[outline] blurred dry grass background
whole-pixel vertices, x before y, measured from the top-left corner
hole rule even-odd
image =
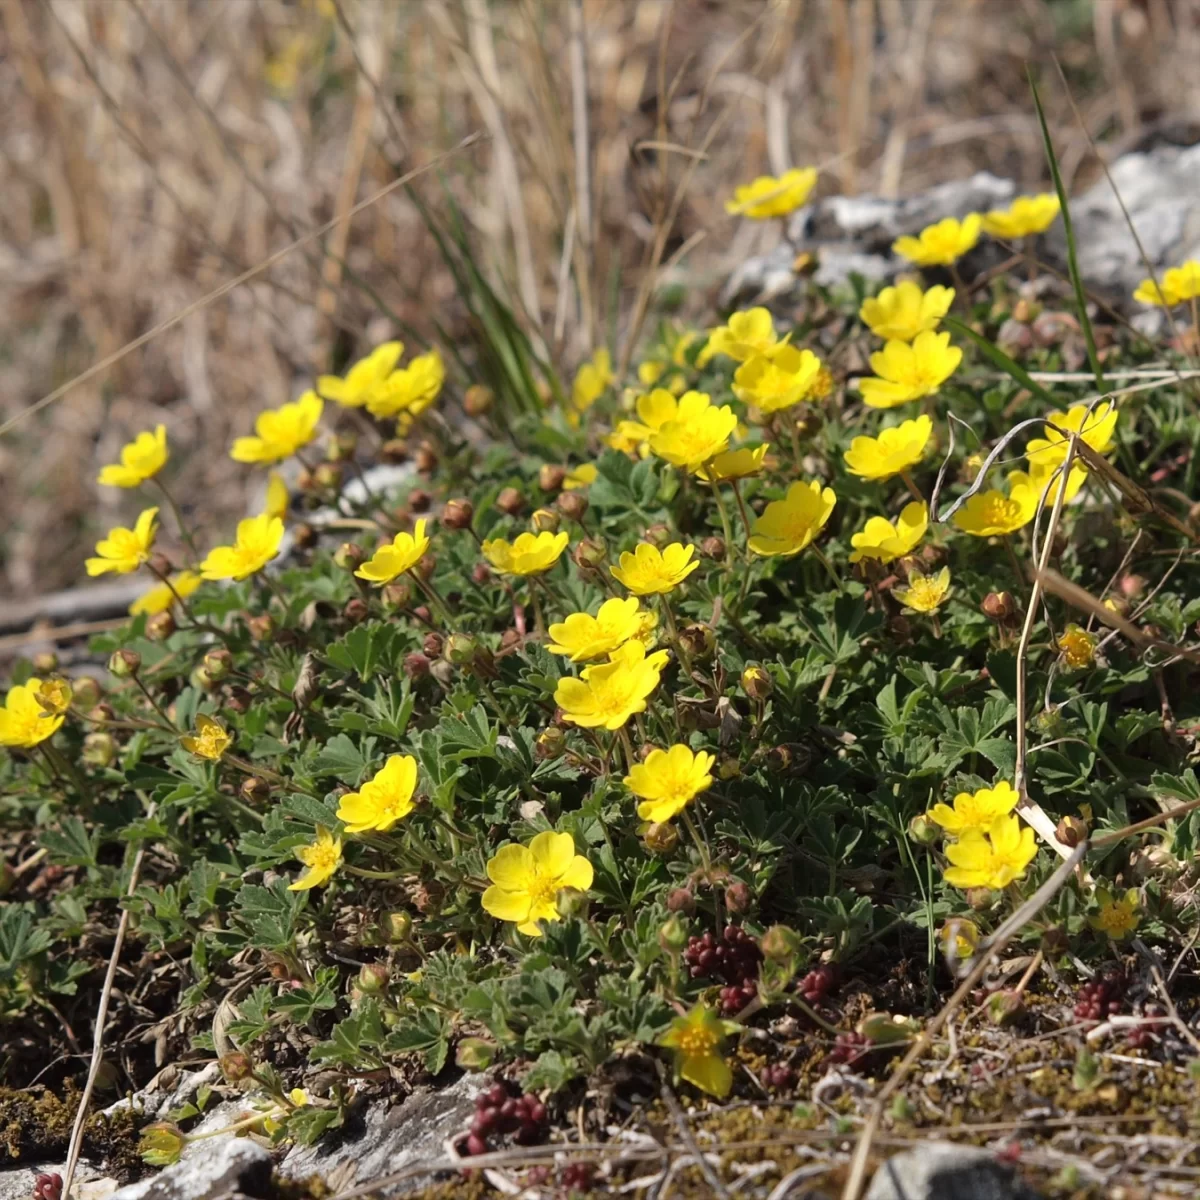
[[[1186,134],[1200,115],[1200,5],[1188,0],[491,0],[0,0],[0,146],[5,180],[0,216],[0,422],[9,419],[58,385],[324,221],[479,131],[485,136],[438,168],[466,216],[482,265],[566,372],[600,340],[621,344],[647,273],[672,286],[685,311],[702,315],[729,266],[780,234],[724,216],[722,204],[736,182],[793,165],[822,165],[821,191],[901,193],[984,167],[1036,187],[1045,177],[1025,76],[1026,62],[1041,74],[1067,177],[1082,183],[1095,168],[1052,64],[1060,58],[1089,131],[1111,155],[1171,122]],[[398,331],[411,346],[435,341],[435,323],[466,341],[473,331],[413,201],[400,189],[162,334],[0,438],[0,594],[23,597],[75,583],[98,530],[136,513],[137,499],[94,484],[97,471],[135,431],[164,421],[174,449],[169,478],[206,536],[225,530],[252,500],[255,475],[226,459],[227,446],[259,409],[292,398],[308,379]],[[437,172],[415,184],[436,212],[445,207]]]

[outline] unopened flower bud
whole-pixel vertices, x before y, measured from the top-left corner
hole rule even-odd
[[[734,756],[725,754],[720,756],[717,766],[718,777],[723,781],[729,781],[740,777],[742,773],[740,760]]]
[[[523,510],[525,501],[520,492],[515,487],[506,487],[500,491],[495,501],[495,507],[507,515],[516,516]]]
[[[794,755],[791,747],[786,744],[778,744],[769,748],[766,755],[766,763],[768,771],[772,773],[780,773],[789,771],[794,761]]]
[[[380,449],[380,457],[383,462],[391,464],[400,464],[406,462],[409,457],[409,447],[405,440],[398,438],[393,438],[383,443]]]
[[[421,488],[413,488],[408,495],[408,505],[412,513],[423,513],[429,510],[432,502],[432,496],[430,492]]]
[[[293,533],[294,543],[297,548],[302,550],[312,548],[317,542],[317,532],[309,523],[301,522],[293,526]]]
[[[498,1048],[495,1043],[483,1038],[475,1037],[467,1037],[460,1041],[456,1049],[456,1065],[462,1070],[479,1072],[487,1070],[494,1062]]]
[[[98,725],[102,725],[114,719],[115,713],[111,705],[105,702],[101,702],[90,709],[87,715],[90,722]]]
[[[966,890],[965,896],[967,904],[973,911],[982,912],[991,908],[996,895],[992,890],[984,887],[974,887]]]
[[[711,658],[715,651],[717,641],[715,631],[706,623],[696,622],[687,625],[679,631],[679,640],[685,652],[693,659],[702,661]]]
[[[588,509],[588,499],[578,491],[566,491],[559,494],[556,501],[557,508],[569,519],[578,522],[582,520]]]
[[[317,465],[314,472],[314,480],[318,488],[324,491],[336,491],[341,487],[344,477],[344,466],[339,462],[332,462],[326,461]]]
[[[938,839],[940,835],[939,827],[924,813],[918,813],[908,823],[908,836],[910,840],[919,845],[928,846],[933,845]]]
[[[566,920],[577,918],[586,919],[589,907],[589,900],[585,891],[574,887],[564,887],[558,891],[555,902],[556,908],[560,917]]]
[[[998,1026],[1007,1026],[1017,1021],[1024,1011],[1022,996],[1014,989],[1003,989],[991,994],[987,1001],[988,1016],[991,1023]]]
[[[596,570],[603,564],[607,557],[606,549],[602,543],[596,539],[585,538],[576,544],[572,553],[573,561],[582,570]]]
[[[776,963],[788,963],[794,961],[802,950],[802,940],[796,931],[785,925],[774,925],[763,934],[759,942],[760,948],[765,958]]]
[[[247,688],[240,686],[233,686],[228,689],[224,705],[236,713],[243,714],[249,711],[253,701],[252,695]]]
[[[510,627],[501,633],[500,648],[501,654],[508,653],[514,650],[519,650],[523,645],[526,637],[517,629]]]
[[[726,543],[723,538],[714,535],[704,538],[700,544],[700,551],[703,556],[716,562],[724,561],[727,551]]]
[[[406,912],[398,910],[386,913],[381,922],[384,937],[389,943],[399,945],[407,943],[411,937],[413,925],[412,917]]]
[[[140,669],[141,663],[141,656],[137,652],[126,649],[121,649],[113,652],[109,659],[108,668],[111,674],[118,679],[127,679],[136,677]]]
[[[651,823],[643,834],[643,840],[648,850],[655,854],[666,855],[675,850],[679,842],[679,834],[674,825],[668,822]]]
[[[366,559],[366,554],[361,546],[353,542],[343,542],[335,551],[333,555],[333,563],[341,570],[352,572],[358,569]]]
[[[656,522],[647,527],[643,535],[643,539],[660,549],[675,539],[672,529],[666,523]]]
[[[467,388],[463,398],[463,406],[465,411],[469,416],[476,417],[483,415],[491,408],[494,400],[494,392],[484,384],[476,384]]]
[[[674,912],[659,928],[658,941],[661,948],[669,954],[677,954],[687,947],[688,939],[687,924]]]
[[[189,682],[196,688],[210,693],[216,690],[218,685],[211,677],[206,667],[199,665],[189,675]]]
[[[681,913],[686,916],[694,914],[696,907],[696,901],[694,893],[687,887],[679,887],[671,890],[668,894],[666,900],[666,908],[673,913]]]
[[[419,447],[414,456],[414,463],[419,473],[427,476],[433,473],[438,465],[438,455],[430,443],[426,442]]]
[[[754,895],[750,887],[742,881],[735,881],[725,888],[724,898],[726,906],[731,913],[740,914],[748,912],[754,904]]]
[[[357,982],[359,988],[365,995],[372,996],[382,995],[386,990],[390,981],[390,974],[386,966],[380,963],[369,963],[362,966],[358,975]]]
[[[550,726],[541,732],[536,739],[535,748],[536,757],[542,761],[554,760],[562,756],[566,749],[566,734],[556,726]]]
[[[490,567],[486,563],[480,562],[475,564],[472,570],[472,579],[475,584],[482,586],[491,581],[492,577],[492,572]]]
[[[431,664],[430,658],[419,652],[411,652],[404,657],[404,671],[408,678],[415,680],[430,674]]]
[[[1144,594],[1146,587],[1146,581],[1144,577],[1134,574],[1128,574],[1121,577],[1118,584],[1119,589],[1123,597],[1128,600],[1138,599]]]
[[[544,491],[551,492],[557,492],[562,488],[567,472],[565,467],[552,464],[543,464],[539,471],[538,480],[539,487]]]
[[[432,659],[441,655],[445,642],[443,635],[436,631],[431,631],[425,635],[422,648],[424,653]]]
[[[384,586],[380,594],[385,605],[391,608],[397,609],[406,607],[412,599],[412,586],[405,580],[402,579]]]
[[[1086,823],[1079,817],[1068,815],[1060,819],[1055,830],[1055,835],[1058,841],[1063,845],[1073,849],[1088,838],[1088,828]]]
[[[111,765],[116,756],[116,744],[112,736],[105,732],[93,732],[86,735],[83,740],[82,753],[82,759],[88,765],[102,768]]]
[[[183,1150],[187,1144],[187,1137],[178,1126],[171,1122],[163,1121],[144,1126],[140,1133],[139,1152],[146,1163],[153,1166],[169,1166],[178,1161]]]
[[[773,680],[770,674],[764,667],[754,664],[745,666],[741,676],[741,687],[745,694],[754,701],[761,702],[767,699],[773,690]]]
[[[177,625],[173,614],[169,609],[157,613],[148,618],[145,629],[146,637],[153,642],[163,642],[176,632]]]
[[[478,643],[471,635],[460,633],[453,633],[446,639],[443,649],[442,656],[447,662],[460,666],[469,664],[475,659],[478,648]]]
[[[1016,603],[1010,592],[1003,591],[998,593],[991,592],[987,594],[981,604],[981,610],[988,618],[999,623],[1005,623],[1011,620],[1016,615],[1017,609]]]
[[[42,676],[54,674],[59,668],[59,657],[54,651],[45,651],[33,655],[32,664],[35,675]]]
[[[215,682],[219,682],[228,676],[233,666],[233,657],[227,648],[214,648],[205,654],[202,662],[210,678]]]
[[[360,597],[352,597],[343,608],[342,615],[343,620],[352,625],[357,625],[368,619],[370,615],[370,608],[368,603]]]
[[[470,527],[473,516],[473,504],[466,498],[457,498],[449,501],[444,505],[441,514],[441,523],[449,529],[462,530]]]
[[[98,682],[93,676],[79,676],[71,682],[73,702],[76,708],[85,711],[95,706],[101,699],[102,691]]]
[[[219,1069],[227,1083],[238,1083],[250,1077],[254,1068],[254,1064],[248,1055],[240,1051],[233,1051],[220,1056],[218,1060]]]
[[[275,621],[269,614],[264,613],[251,616],[247,621],[247,629],[253,641],[260,643],[270,641],[274,636],[276,628]]]

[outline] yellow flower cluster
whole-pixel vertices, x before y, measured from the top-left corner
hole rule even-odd
[[[1142,281],[1133,293],[1134,299],[1144,304],[1170,307],[1197,299],[1200,295],[1200,261],[1191,259],[1176,267],[1168,268],[1163,275],[1161,284],[1150,278]]]
[[[946,847],[945,854],[951,865],[944,872],[946,881],[955,887],[999,889],[1020,878],[1037,853],[1033,830],[1023,826],[1014,812],[1020,796],[1006,780],[972,793],[957,793],[951,806],[939,802],[927,815],[953,839]]]
[[[362,407],[377,419],[396,419],[401,433],[437,399],[444,381],[445,367],[437,349],[412,358],[407,366],[402,368],[398,365],[404,349],[402,342],[390,341],[383,344],[352,366],[344,376],[325,375],[318,378],[316,389],[320,396],[346,407]]]

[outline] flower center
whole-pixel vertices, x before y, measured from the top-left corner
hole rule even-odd
[[[986,524],[1000,526],[1008,524],[1015,515],[1016,505],[1010,499],[997,495],[988,498],[984,506],[984,516]]]
[[[334,845],[318,843],[312,847],[309,857],[309,865],[316,870],[323,870],[330,869],[336,866],[338,859],[338,851]]]
[[[712,1031],[706,1028],[690,1028],[681,1032],[678,1037],[678,1049],[685,1057],[708,1057],[714,1054],[718,1047],[719,1041],[718,1036]]]
[[[548,904],[553,904],[561,885],[557,877],[535,873],[528,886],[528,891],[533,909]]]

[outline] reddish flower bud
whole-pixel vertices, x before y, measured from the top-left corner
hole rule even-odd
[[[465,411],[469,416],[476,417],[481,416],[491,408],[494,400],[494,393],[486,385],[476,384],[467,388],[463,398],[463,406]]]
[[[700,544],[700,551],[703,556],[717,562],[723,562],[726,556],[727,548],[724,539],[715,535],[704,538]]]
[[[432,501],[431,493],[423,488],[413,488],[408,495],[408,506],[413,513],[424,513],[430,508]]]
[[[516,488],[506,487],[496,496],[495,507],[505,514],[512,516],[518,515],[524,508],[524,498]]]
[[[556,501],[557,508],[569,519],[578,522],[582,520],[588,509],[588,502],[586,497],[577,491],[561,492]]]
[[[344,620],[353,625],[361,623],[370,617],[370,608],[367,602],[360,597],[353,597],[347,603],[343,609],[342,615]]]
[[[441,518],[442,524],[448,528],[456,530],[469,529],[473,516],[473,505],[469,500],[461,498],[448,501],[442,509]]]
[[[539,471],[538,482],[541,489],[548,492],[557,492],[562,488],[567,472],[565,467],[552,464],[543,464]]]

